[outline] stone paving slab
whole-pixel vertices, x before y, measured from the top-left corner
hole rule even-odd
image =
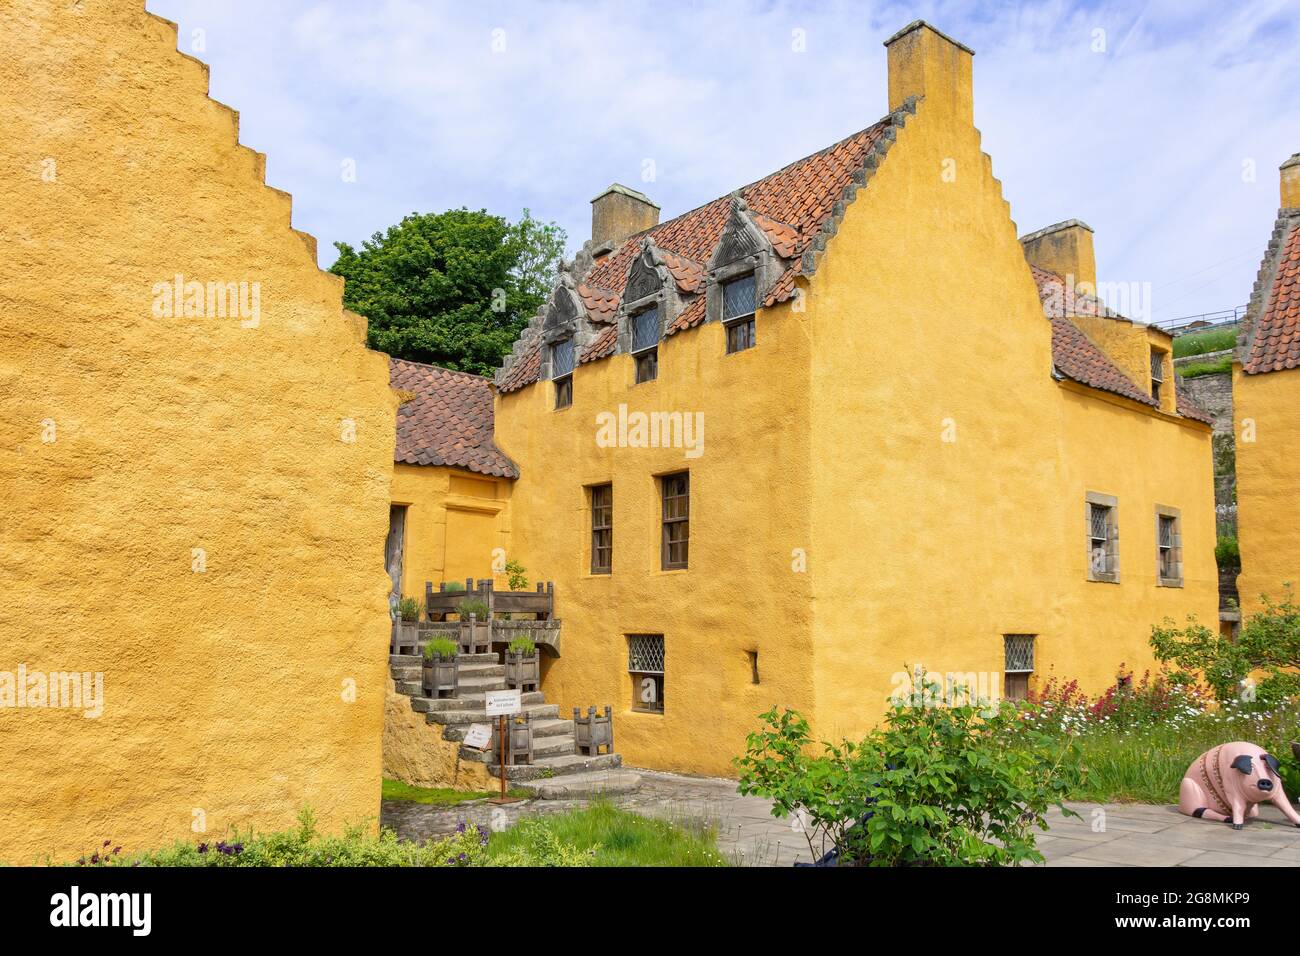
[[[1048,829],[1037,837],[1048,866],[1193,866],[1216,867],[1255,866],[1300,866],[1300,829],[1291,826],[1276,808],[1262,805],[1260,817],[1238,832],[1226,824],[1188,818],[1169,805],[1070,803],[1081,818],[1067,817],[1055,809],[1047,814]],[[707,823],[716,830],[719,850],[732,864],[748,866],[789,866],[815,858],[796,822],[772,817],[770,800],[736,794],[735,781],[625,768],[641,775],[641,785],[637,792],[613,796],[613,802],[631,812],[675,822]],[[503,829],[528,816],[564,812],[587,805],[585,799],[527,800],[501,807],[482,801],[449,808],[390,801],[384,802],[380,821],[404,839],[420,840],[451,833],[462,819],[486,828]]]

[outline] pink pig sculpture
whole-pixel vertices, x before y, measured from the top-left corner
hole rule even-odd
[[[1180,785],[1179,811],[1186,815],[1217,821],[1230,822],[1235,829],[1241,830],[1245,820],[1257,818],[1259,810],[1258,804],[1267,801],[1272,802],[1294,826],[1300,827],[1300,816],[1285,794],[1279,774],[1279,764],[1276,758],[1258,746],[1247,742],[1230,742],[1211,749],[1197,758],[1188,769]],[[1292,750],[1300,758],[1300,744],[1292,744]]]

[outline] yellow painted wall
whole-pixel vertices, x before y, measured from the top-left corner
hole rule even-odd
[[[0,670],[103,672],[105,706],[96,720],[66,709],[0,709],[0,860],[67,859],[107,838],[131,851],[194,837],[200,814],[210,837],[234,825],[285,828],[308,803],[328,830],[378,816],[388,619],[383,562],[396,405],[385,357],[365,350],[363,322],[341,311],[341,281],[318,270],[312,240],[291,230],[290,197],[263,184],[263,157],[238,144],[235,113],[207,97],[207,67],[176,52],[175,26],[145,13],[140,0],[85,3],[8,0],[0,17],[0,180],[0,499]],[[179,274],[201,282],[260,282],[259,322],[249,328],[237,316],[171,317],[153,314],[155,285]],[[195,548],[204,552],[206,571],[195,573]]]
[[[495,441],[522,468],[511,501],[515,550],[537,577],[556,581],[556,612],[563,622],[564,656],[548,663],[543,689],[567,716],[572,706],[614,706],[617,749],[632,766],[726,774],[757,714],[776,702],[808,710],[812,703],[811,587],[808,574],[791,573],[792,549],[809,547],[810,529],[809,406],[806,383],[810,341],[804,317],[783,306],[757,315],[758,348],[727,356],[722,328],[714,323],[675,335],[661,344],[658,380],[633,386],[633,362],[624,354],[577,369],[572,407],[556,410],[549,381],[498,397]],[[704,413],[704,454],[690,460],[680,448],[601,448],[596,441],[598,412],[616,412],[620,402],[635,410]],[[655,475],[690,469],[692,519],[689,569],[660,571],[660,497]],[[634,713],[626,634],[664,634],[666,651],[665,714]],[[612,481],[614,499],[613,574],[591,575],[587,486]],[[758,650],[761,684],[753,685],[747,651]],[[756,383],[788,383],[790,387],[755,388]]]
[[[577,368],[573,407],[556,411],[549,381],[497,397],[496,441],[521,467],[512,503],[515,549],[554,578],[566,650],[545,675],[544,691],[563,706],[615,705],[617,748],[631,765],[727,774],[759,712],[775,703],[811,714],[818,735],[857,734],[879,721],[897,676],[918,663],[941,673],[993,672],[1001,683],[1004,633],[1038,634],[1037,675],[1077,678],[1094,694],[1113,680],[1120,664],[1146,665],[1151,625],[1194,611],[1207,623],[1217,618],[1210,429],[1052,379],[1051,334],[1005,202],[968,117],[969,96],[959,92],[926,97],[848,211],[806,289],[806,312],[783,306],[758,312],[756,349],[725,357],[722,328],[710,323],[660,343],[658,381],[634,386],[631,357],[623,355]],[[635,410],[704,411],[707,450],[692,462],[678,450],[597,447],[596,416],[621,404]],[[658,571],[659,503],[653,476],[688,466],[691,472],[691,569]],[[1087,582],[1083,512],[1087,490],[1120,498],[1121,582]],[[625,634],[664,633],[667,651],[665,715],[632,713]],[[607,577],[588,574],[589,522],[584,485],[614,483],[614,572]],[[1155,504],[1182,510],[1186,587],[1155,588]],[[929,71],[909,59],[890,95],[907,95],[907,77],[962,75],[947,59]],[[759,648],[761,684],[753,685],[744,651]],[[806,572],[791,567],[795,548],[807,555]]]
[[[460,742],[444,740],[445,726],[426,722],[426,714],[415,712],[411,706],[412,697],[398,693],[391,678],[387,685],[383,739],[383,777],[419,787],[487,791],[493,790],[498,783],[489,773],[487,765],[460,757]]]
[[[1274,602],[1281,599],[1284,583],[1289,582],[1300,592],[1300,520],[1296,519],[1300,492],[1300,370],[1288,370],[1252,375],[1243,374],[1239,364],[1234,365],[1233,380],[1238,508],[1238,532],[1243,566],[1237,584],[1244,613],[1249,614],[1261,609],[1260,594],[1267,594]]]
[[[511,481],[492,479],[445,467],[396,464],[392,487],[392,503],[407,506],[402,595],[424,600],[426,582],[459,581],[493,577],[494,549],[509,557]]]

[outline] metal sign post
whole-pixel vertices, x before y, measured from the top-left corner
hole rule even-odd
[[[522,694],[520,689],[489,691],[485,693],[485,708],[486,716],[499,716],[500,771],[501,795],[490,802],[497,804],[516,802],[516,798],[508,798],[507,793],[507,764],[506,749],[507,717],[520,713],[522,709]]]

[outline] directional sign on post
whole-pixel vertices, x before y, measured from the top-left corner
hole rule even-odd
[[[498,735],[500,751],[499,773],[501,790],[499,797],[492,801],[499,804],[514,802],[507,795],[507,763],[506,759],[507,745],[507,718],[522,712],[522,694],[520,689],[489,691],[485,692],[485,712],[488,717],[497,716],[499,723]]]
[[[512,716],[522,711],[521,689],[488,691],[485,695],[486,716]]]

